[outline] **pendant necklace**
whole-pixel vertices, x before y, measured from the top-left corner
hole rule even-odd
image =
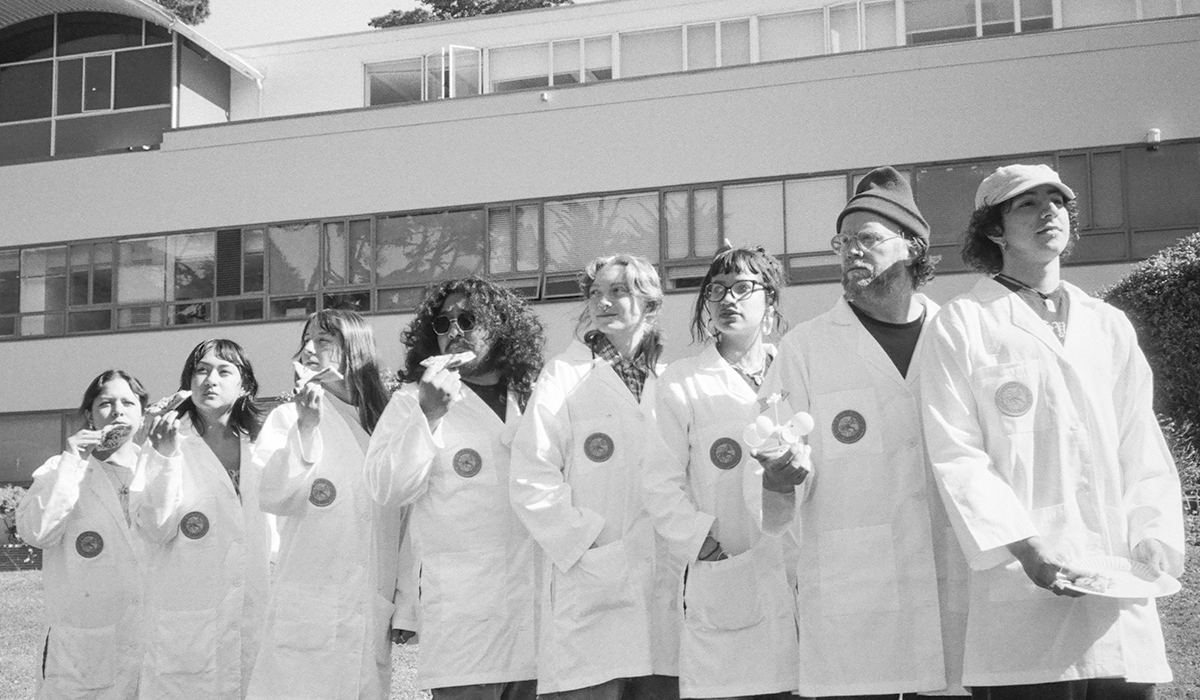
[[[1021,289],[1032,292],[1041,298],[1046,309],[1051,313],[1056,313],[1056,307],[1055,303],[1048,294],[1043,293],[1036,289],[1010,276],[1000,273],[995,276],[997,280],[1002,280],[1009,283],[1009,285],[1018,287]]]

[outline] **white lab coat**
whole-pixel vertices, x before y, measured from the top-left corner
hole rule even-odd
[[[261,648],[251,678],[247,697],[254,699],[315,700],[387,698],[390,689],[391,659],[390,624],[397,579],[403,508],[377,506],[366,486],[364,464],[369,437],[359,423],[355,408],[326,393],[322,400],[322,419],[309,445],[303,445],[297,425],[298,409],[292,402],[273,409],[259,435],[254,453],[255,469],[261,469],[260,508],[281,517],[280,550],[274,571]]]
[[[18,507],[16,521],[18,533],[28,544],[43,549],[43,584],[45,592],[46,621],[39,652],[37,698],[48,700],[71,698],[110,700],[136,699],[143,651],[143,579],[145,574],[143,544],[133,533],[125,519],[116,489],[103,467],[93,456],[84,461],[69,451],[48,460],[33,475],[35,481]]]
[[[796,410],[811,413],[816,425],[807,439],[812,448],[813,472],[790,500],[764,497],[764,506],[794,503],[801,537],[798,562],[799,692],[806,697],[936,691],[947,687],[930,504],[937,497],[928,478],[916,397],[915,363],[906,379],[842,297],[827,312],[793,329],[783,340],[759,393],[760,400],[780,393],[778,422],[788,421]],[[938,307],[920,294],[913,298],[925,308],[926,326]],[[764,410],[775,421],[775,408]],[[768,521],[778,520],[770,513],[763,514]]]
[[[648,435],[642,463],[646,503],[660,535],[668,541],[673,555],[688,563],[680,606],[673,611],[680,621],[680,696],[687,698],[747,696],[791,691],[797,687],[797,640],[794,589],[789,582],[785,551],[795,557],[795,537],[791,531],[778,535],[763,535],[760,525],[761,468],[742,440],[742,432],[760,413],[755,391],[727,362],[712,344],[697,356],[672,363],[657,382],[656,432]],[[696,561],[709,530],[730,558],[716,562]]]
[[[469,388],[463,387],[463,398],[452,404],[433,433],[419,405],[417,384],[407,384],[393,396],[376,427],[367,455],[367,482],[377,501],[390,508],[412,504],[408,531],[419,577],[419,631],[417,682],[422,689],[529,680],[536,678],[536,549],[525,528],[517,520],[508,496],[509,444],[521,414],[515,396],[509,393],[505,422]]]
[[[1068,560],[1095,555],[1128,557],[1132,548],[1148,536],[1162,541],[1170,556],[1169,574],[1182,572],[1183,534],[1179,478],[1152,411],[1152,376],[1125,315],[1064,282],[1069,301],[1068,333],[1064,345],[1022,299],[991,279],[983,279],[968,293],[947,304],[931,327],[920,360],[925,433],[935,476],[971,568],[964,682],[969,686],[1025,684],[1100,677],[1123,677],[1132,682],[1168,682],[1171,678],[1154,600],[1121,600],[1097,596],[1059,597],[1034,586],[1004,545],[1036,534]]]
[[[224,700],[244,697],[258,649],[268,595],[268,572],[275,519],[262,512],[258,504],[259,468],[252,463],[253,445],[247,437],[241,438],[240,500],[224,467],[184,417],[175,454],[163,457],[148,443],[143,447],[137,478],[146,484],[135,520],[139,532],[148,540],[147,617],[146,657],[141,680],[141,696],[158,700],[206,698]]]
[[[612,679],[656,674],[677,676],[679,630],[674,612],[683,560],[669,558],[664,541],[657,537],[642,501],[641,450],[653,425],[656,378],[646,379],[640,405],[610,365],[577,340],[543,369],[513,444],[511,491],[514,508],[544,552],[541,629],[539,638],[538,693],[542,694],[594,686]]]

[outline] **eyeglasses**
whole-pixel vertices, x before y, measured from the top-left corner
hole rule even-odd
[[[835,252],[843,253],[849,250],[852,242],[856,242],[860,249],[865,250],[872,250],[880,244],[888,240],[895,238],[903,238],[899,235],[887,236],[880,236],[869,231],[862,231],[852,237],[845,234],[840,234],[833,236],[830,242],[832,248]]]
[[[474,329],[476,325],[476,318],[474,314],[469,311],[463,311],[454,316],[441,315],[434,318],[432,322],[433,329],[437,335],[444,335],[449,333],[452,324],[456,326],[462,333],[468,332]]]
[[[707,301],[716,303],[725,299],[726,295],[731,293],[733,301],[740,301],[746,299],[759,289],[766,289],[765,285],[757,281],[751,280],[738,280],[730,287],[718,282],[712,282],[704,288],[704,297]]]

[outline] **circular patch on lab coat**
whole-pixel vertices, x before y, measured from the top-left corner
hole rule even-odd
[[[609,459],[612,455],[614,451],[614,443],[611,437],[604,433],[600,432],[590,434],[585,440],[584,445],[584,452],[589,459],[594,462],[603,462]]]
[[[77,552],[81,557],[89,559],[98,556],[102,551],[104,547],[103,537],[95,531],[85,531],[78,536],[76,540],[75,547]]]
[[[460,476],[466,478],[470,478],[475,476],[480,472],[482,465],[482,458],[478,452],[470,448],[463,448],[456,453],[453,458],[452,463],[454,471]]]
[[[710,459],[715,466],[723,470],[727,470],[731,469],[741,462],[742,454],[742,448],[738,442],[728,437],[724,437],[716,440],[710,448]]]
[[[180,529],[183,535],[188,538],[194,540],[204,537],[209,532],[209,520],[206,515],[198,511],[192,511],[183,516],[180,523]]]
[[[309,499],[312,504],[319,507],[326,507],[333,503],[337,494],[336,488],[330,480],[323,478],[316,478],[311,487]]]
[[[854,444],[862,438],[866,430],[866,421],[859,412],[847,409],[842,411],[836,415],[832,423],[832,433],[836,440],[845,444]]]
[[[1019,381],[1009,381],[999,387],[995,396],[996,405],[1002,413],[1011,417],[1022,416],[1031,409],[1033,401],[1033,395],[1031,390]]]

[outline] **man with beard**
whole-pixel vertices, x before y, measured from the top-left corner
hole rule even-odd
[[[435,700],[534,700],[536,689],[535,611],[537,607],[535,544],[516,517],[509,498],[510,441],[542,364],[543,330],[535,314],[513,293],[476,276],[442,283],[426,297],[403,338],[409,349],[400,377],[404,384],[393,396],[376,427],[367,452],[367,485],[383,505],[412,505],[409,528],[414,561],[400,563],[418,579],[406,584],[402,574],[399,599],[417,599],[420,640],[417,663],[418,687],[431,690]],[[402,608],[397,619],[408,619]]]
[[[831,310],[795,328],[784,338],[758,395],[767,415],[785,422],[795,410],[809,412],[816,423],[808,447],[784,444],[755,454],[764,467],[763,518],[767,530],[798,526],[799,694],[808,697],[867,697],[956,691],[964,613],[949,588],[966,576],[961,554],[945,545],[953,542],[937,493],[931,484],[920,430],[917,385],[910,363],[924,329],[938,309],[934,303],[914,291],[931,278],[936,260],[928,257],[929,227],[916,206],[906,179],[886,165],[865,175],[841,214],[831,246],[839,254],[844,293]]]

